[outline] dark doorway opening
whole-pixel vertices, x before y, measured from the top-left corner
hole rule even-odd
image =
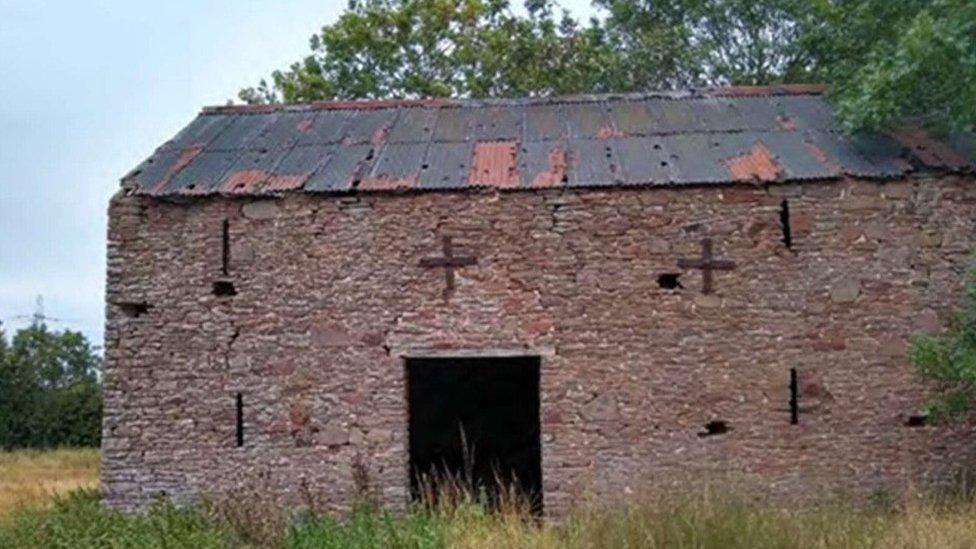
[[[502,490],[516,489],[519,495],[528,498],[534,512],[542,512],[542,479],[539,411],[539,373],[540,361],[538,357],[493,357],[489,358],[424,358],[407,359],[411,488],[413,499],[419,499],[422,493],[432,487],[436,493],[438,482],[447,477],[462,481],[465,485],[486,496],[489,504],[497,504]]]

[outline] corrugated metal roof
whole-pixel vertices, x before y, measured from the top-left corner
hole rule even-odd
[[[482,188],[518,189],[592,186],[717,184],[741,182],[766,183],[837,178],[844,175],[884,179],[899,178],[916,169],[957,172],[975,170],[973,136],[954,137],[946,144],[913,127],[883,135],[845,136],[818,86],[732,87],[728,88],[661,93],[510,100],[441,100],[330,102],[290,105],[210,107],[123,179],[123,185],[135,193],[154,195],[259,195],[301,190],[309,192],[358,192]]]

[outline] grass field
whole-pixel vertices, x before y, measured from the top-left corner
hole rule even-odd
[[[269,505],[241,504],[247,497],[182,509],[162,504],[140,515],[126,515],[101,508],[97,487],[98,452],[62,450],[0,454],[0,547],[129,548],[283,547],[296,548],[538,548],[771,548],[890,548],[895,549],[976,548],[976,503],[961,501],[939,503],[920,499],[895,508],[857,509],[841,506],[823,506],[791,510],[747,503],[726,495],[707,494],[675,500],[636,500],[627,506],[581,508],[564,521],[541,524],[514,507],[503,513],[489,513],[471,500],[432,509],[418,508],[400,517],[363,509],[342,520],[323,515],[287,516]]]
[[[26,451],[0,452],[0,516],[8,514],[19,506],[44,506],[52,503],[52,496],[68,493],[77,489],[97,487],[98,470],[100,457],[99,451],[92,449],[77,450]]]

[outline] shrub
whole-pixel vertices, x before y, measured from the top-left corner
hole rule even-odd
[[[936,381],[938,385],[938,392],[936,397],[930,404],[927,411],[935,420],[958,416],[969,410],[976,398],[976,271],[970,273],[964,292],[963,304],[942,335],[918,335],[914,338],[911,357],[921,375]]]

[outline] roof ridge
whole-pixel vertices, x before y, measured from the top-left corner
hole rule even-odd
[[[333,110],[373,110],[393,108],[428,107],[428,108],[514,106],[585,103],[613,100],[624,101],[658,98],[662,99],[683,100],[722,97],[738,97],[792,95],[819,95],[826,92],[828,86],[821,84],[780,84],[782,85],[690,88],[684,90],[575,95],[543,97],[477,99],[430,98],[410,99],[336,100],[281,104],[235,105],[212,106],[204,107],[201,114],[255,114],[286,111]]]

